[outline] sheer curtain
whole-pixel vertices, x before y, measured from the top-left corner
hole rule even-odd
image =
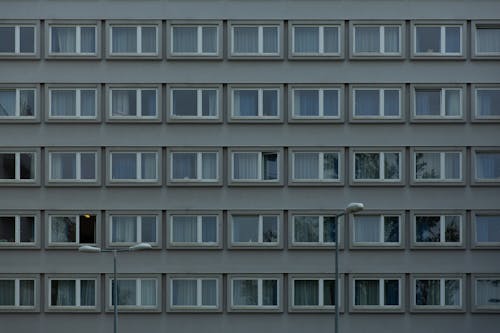
[[[137,179],[137,166],[136,153],[111,153],[112,165],[112,179]]]
[[[0,116],[15,116],[16,110],[16,91],[14,90],[0,90]]]
[[[478,27],[476,31],[476,38],[477,52],[492,53],[496,53],[500,52],[500,28],[492,28],[486,27],[484,28]]]
[[[476,177],[480,179],[500,179],[500,153],[476,152]]]
[[[415,166],[416,170],[416,179],[439,179],[441,172],[440,157],[440,153],[436,152],[437,153],[417,153],[416,156]]]
[[[377,116],[380,114],[379,105],[379,90],[367,90],[355,89],[355,115],[360,116]]]
[[[324,53],[335,53],[339,52],[339,37],[338,28],[336,27],[325,27],[323,28],[324,32],[324,38],[323,36],[324,46]]]
[[[258,305],[258,280],[233,280],[233,305]]]
[[[202,179],[209,180],[213,180],[217,179],[217,153],[202,153]]]
[[[294,27],[294,53],[315,53],[319,52],[319,27]],[[327,40],[327,36],[325,36],[325,40]],[[330,43],[327,45],[331,45]]]
[[[319,305],[319,280],[294,280],[294,306],[315,306]]]
[[[51,242],[58,242],[62,243],[69,242],[76,242],[76,216],[50,216],[51,228]]]
[[[76,280],[51,280],[51,306],[76,306]]]
[[[51,51],[55,53],[76,53],[76,27],[51,27],[51,31],[52,33],[51,37],[52,41],[52,47]]]
[[[172,162],[172,173],[173,179],[197,179],[197,153],[173,153],[172,156],[173,157]]]
[[[197,242],[197,216],[177,216],[172,216],[172,240],[175,242]]]
[[[33,116],[34,114],[35,107],[34,100],[34,90],[20,90],[20,115],[23,116]]]
[[[477,107],[476,114],[479,116],[500,116],[500,90],[482,90],[477,89],[476,92],[477,99],[476,104],[477,102]]]
[[[93,280],[81,280],[80,283],[80,305],[83,306],[95,306],[95,281]]]
[[[416,102],[416,107],[415,111],[416,115],[421,116],[440,116],[441,98],[441,92],[438,88],[437,90],[419,90],[415,91],[416,96],[415,104]]]
[[[82,53],[95,53],[96,49],[96,38],[95,27],[81,27],[81,38],[80,42],[81,50]]]
[[[13,280],[0,280],[0,306],[11,306],[15,305],[15,280],[11,279]]]
[[[213,279],[203,279],[202,282],[202,305],[205,306],[217,306],[217,280]]]
[[[399,90],[384,90],[384,116],[399,116],[400,114],[399,94]]]
[[[476,215],[476,242],[500,242],[500,215]]]
[[[76,91],[72,90],[51,90],[51,116],[76,116]]]
[[[122,242],[126,243],[131,242],[137,242],[137,220],[136,216],[112,216],[112,242],[118,242],[118,243]]]
[[[112,41],[112,53],[137,53],[137,27],[111,27]]]
[[[445,115],[448,116],[459,116],[461,112],[460,107],[460,91],[458,90],[445,90]]]
[[[319,242],[319,216],[294,216],[294,242]]]
[[[20,306],[34,306],[34,284],[35,284],[34,280],[20,280],[19,282],[20,286],[20,290],[19,301]],[[0,304],[2,304],[1,298],[2,293],[3,294],[1,290],[2,288],[0,286]]]
[[[176,280],[172,280],[172,305],[181,306],[197,306],[197,280],[191,280],[185,279],[187,280],[174,279]]]
[[[157,227],[157,217],[155,216],[141,216],[141,242],[148,242],[153,243],[157,241],[156,231]]]
[[[266,306],[271,305],[277,305],[277,281],[275,280],[263,280],[262,283],[262,305]]]
[[[386,27],[388,26],[384,27],[384,37],[385,41],[384,48],[385,53],[398,53],[400,49],[399,42],[399,27]]]
[[[141,153],[141,178],[145,180],[153,180],[157,178],[157,154],[155,153]]]
[[[294,153],[294,179],[319,179],[319,157],[318,153],[312,153]]]
[[[111,90],[112,98],[112,115],[119,116],[137,116],[137,94],[136,90]]]
[[[217,242],[217,216],[202,216],[202,242]]]
[[[217,51],[217,27],[202,27],[202,52],[207,53],[216,53]]]
[[[319,116],[319,90],[303,90],[295,89],[294,92],[294,116]],[[329,110],[326,107],[325,110]]]
[[[172,51],[178,53],[197,53],[197,33],[198,27],[173,27],[172,30],[173,32]]]
[[[217,108],[217,90],[203,90],[202,93],[202,116],[217,116],[218,111]]]
[[[234,41],[233,50],[236,53],[258,53],[258,27],[243,27],[233,27],[233,43]]]
[[[156,27],[141,27],[141,52],[144,53],[155,53],[157,48],[156,45]]]
[[[481,305],[486,306],[493,306],[498,307],[498,303],[500,303],[500,280],[490,280],[482,279],[476,281],[476,305],[481,306]]]
[[[461,178],[460,171],[461,154],[457,152],[458,153],[445,153],[445,178],[448,179],[459,179]]]
[[[141,305],[144,306],[155,306],[156,304],[156,280],[150,279],[141,279]]]
[[[81,90],[80,93],[81,98],[80,109],[80,114],[81,116],[92,117],[96,115],[96,91],[94,90]]]
[[[355,280],[355,305],[380,305],[379,294],[379,280]]]
[[[277,53],[278,51],[278,28],[276,27],[263,27],[263,52],[266,53]]]
[[[376,53],[380,51],[380,27],[355,27],[355,52],[374,52]]]
[[[76,153],[51,153],[51,179],[76,179]]]
[[[380,242],[380,216],[356,216],[354,221],[355,241],[358,242]]]
[[[234,90],[233,93],[234,98],[233,107],[233,111],[235,116],[258,116],[258,90]]]
[[[258,179],[258,153],[233,153],[233,175],[234,179]]]
[[[440,305],[440,280],[416,280],[416,305]]]

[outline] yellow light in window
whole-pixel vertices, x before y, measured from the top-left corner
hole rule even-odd
[[[92,216],[89,214],[84,214],[83,216],[88,219]]]

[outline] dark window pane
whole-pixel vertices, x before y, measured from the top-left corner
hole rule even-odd
[[[416,296],[416,305],[440,305],[440,280],[416,280],[415,288],[416,288],[415,292]]]
[[[460,216],[445,216],[445,242],[460,242]]]
[[[397,280],[385,280],[384,283],[384,291],[385,295],[384,296],[385,300],[384,301],[384,305],[399,305],[399,281]]]
[[[0,216],[0,243],[7,243],[7,242],[11,243],[15,242],[15,217],[13,216]]]
[[[34,306],[34,280],[20,280],[20,287],[19,304],[22,306]]]
[[[399,217],[397,216],[385,216],[384,219],[384,241],[387,242],[399,242]]]
[[[33,154],[29,153],[21,153],[20,156],[20,178],[23,179],[34,179],[34,163]]]
[[[20,219],[20,241],[23,242],[34,242],[34,237],[35,233],[34,228],[34,216],[21,216]]]
[[[275,153],[263,153],[263,179],[266,180],[274,180],[278,179],[278,169],[277,154]]]
[[[440,216],[416,216],[416,242],[440,242]]]
[[[326,216],[324,217],[323,230],[323,242],[328,243],[334,243],[335,241],[335,217],[331,216]]]
[[[13,27],[0,27],[0,53],[14,53],[15,51],[15,28]]]
[[[202,219],[202,242],[216,242],[217,240],[217,217],[215,216],[203,216]]]
[[[277,242],[278,240],[278,218],[274,216],[264,216],[263,219],[263,242]]]
[[[150,242],[152,243],[157,241],[156,232],[156,217],[154,216],[142,216],[141,233],[142,237],[141,241],[144,242]]]
[[[21,27],[20,30],[20,52],[23,53],[34,53],[34,27]]]
[[[379,280],[355,280],[355,305],[370,305],[374,306],[380,304],[379,295]]]
[[[172,95],[174,100],[172,102],[173,106],[173,114],[179,116],[197,116],[197,90],[174,90]]]
[[[35,104],[34,91],[32,90],[20,90],[20,116],[33,116],[34,114],[35,108]]]
[[[277,91],[273,90],[264,90],[263,93],[263,116],[277,116],[278,114],[278,95]]]
[[[262,303],[264,306],[267,305],[276,305],[278,304],[277,297],[277,281],[275,280],[263,280],[262,283],[263,294],[262,297]]]
[[[80,215],[80,243],[86,244],[92,244],[96,242],[95,240],[96,222],[96,216],[94,215],[90,215],[84,214],[86,215]]]
[[[335,305],[335,280],[324,280],[324,290],[323,295],[324,299],[323,299],[325,307],[326,306],[330,306]]]
[[[420,53],[435,53],[440,52],[441,48],[441,39],[440,35],[441,27],[416,27],[416,51]]]
[[[76,280],[51,280],[51,306],[76,306]]]
[[[95,306],[95,281],[93,280],[81,280],[80,285],[81,283],[80,296],[80,305],[83,306]]]
[[[0,280],[0,306],[14,306],[15,304],[15,281],[13,280]]]
[[[318,297],[319,295],[319,280],[294,280],[294,306],[319,306],[319,301]]]
[[[4,153],[0,154],[0,179],[15,179],[15,154],[11,153]]]
[[[141,110],[142,116],[155,116],[156,114],[156,90],[143,90],[142,92],[141,105]]]

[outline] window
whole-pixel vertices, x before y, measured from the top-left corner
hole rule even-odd
[[[420,182],[449,181],[463,181],[462,172],[462,153],[457,151],[442,152],[432,151],[419,151],[414,153],[414,177],[415,181]]]
[[[35,279],[29,278],[0,277],[0,311],[7,310],[33,310],[36,305],[35,295],[36,295],[38,287],[35,287]]]
[[[0,215],[0,247],[7,246],[34,246],[36,242],[35,221],[36,217],[31,215]]]
[[[462,278],[425,278],[415,277],[413,280],[414,295],[413,304],[415,310],[426,309],[432,310],[447,309],[452,309],[461,310],[463,306],[462,295]]]
[[[279,310],[281,305],[279,301],[280,297],[280,280],[277,278],[261,278],[239,277],[230,277],[231,297],[231,305],[232,309],[246,309]]]
[[[354,152],[354,175],[353,179],[356,181],[360,181],[369,182],[374,181],[397,182],[401,181],[401,152],[391,152]]]
[[[111,166],[110,164],[111,181],[130,181],[149,182],[158,180],[158,152],[111,152]]]
[[[475,98],[475,119],[500,119],[500,88],[486,88],[481,87],[474,90]]]
[[[176,87],[171,89],[171,95],[170,114],[172,118],[177,119],[219,119],[219,88],[214,87],[206,88],[178,88]]]
[[[112,88],[110,91],[110,119],[158,119],[158,90],[155,88],[133,89],[132,88],[128,89],[124,88],[122,89]]]
[[[118,277],[117,282],[117,296],[118,300],[117,302],[119,310],[157,310],[159,307],[158,291],[159,285],[158,287],[159,282],[158,278],[122,278]],[[114,283],[112,278],[109,278],[109,308],[114,309]]]
[[[475,245],[480,246],[500,246],[500,214],[491,213],[487,214],[482,214],[478,213],[474,215],[475,239]]]
[[[231,244],[234,246],[277,246],[280,241],[280,219],[279,215],[255,215],[231,214]]]
[[[23,88],[18,88],[6,89],[2,88],[0,91],[0,120],[5,119],[34,119],[36,115],[36,93],[35,89]]]
[[[437,25],[415,25],[414,30],[414,45],[415,55],[422,56],[461,56],[463,52],[462,47],[462,25],[445,25],[441,26]]]
[[[296,277],[292,279],[292,308],[295,310],[307,310],[330,309],[335,309],[335,279],[320,278]]]
[[[353,55],[360,56],[399,56],[402,54],[401,47],[401,25],[373,25],[355,24],[353,28],[354,29],[353,44]]]
[[[153,246],[158,245],[158,236],[159,232],[158,219],[158,215],[113,215],[115,214],[109,216],[110,226],[110,245],[115,246],[120,246],[141,243],[151,243]]]
[[[475,151],[475,166],[475,181],[483,181],[496,182],[500,181],[500,151]]]
[[[480,24],[476,23],[473,27],[473,32],[475,29],[475,47],[474,52],[476,56],[500,56],[500,25],[492,23],[493,24]]]
[[[49,88],[49,94],[50,104],[49,109],[50,113],[48,118],[55,119],[96,119],[98,107],[97,89],[93,88]]]
[[[415,215],[414,220],[414,232],[415,246],[462,246],[462,216],[458,215]]]
[[[277,182],[279,179],[279,169],[278,152],[267,151],[265,152],[232,152],[232,181],[264,181]]]
[[[293,169],[292,173],[293,181],[340,181],[340,171],[339,152],[314,152],[292,152]]]
[[[293,222],[292,231],[293,238],[291,243],[295,246],[335,246],[335,216],[315,215],[293,215],[292,218]]]
[[[0,25],[0,56],[11,55],[35,55],[35,47],[36,43],[35,30],[36,30],[34,25],[10,25]]]
[[[279,56],[281,52],[280,47],[280,25],[238,25],[233,24],[231,27],[231,39],[232,45],[231,54],[234,56]]]
[[[170,303],[170,309],[175,310],[216,310],[220,308],[219,301],[219,279],[205,277],[201,278],[191,277],[178,277],[174,276],[169,279],[170,286]]]
[[[176,246],[219,246],[219,215],[180,215],[175,214],[170,216],[170,228],[169,232],[171,245]]]
[[[340,56],[340,25],[293,25],[292,43],[293,55],[296,56]]]
[[[219,25],[177,25],[175,24],[171,26],[171,54],[175,56],[217,56],[219,52],[219,43],[218,39],[219,33]]]
[[[97,41],[96,25],[50,25],[50,41],[49,43],[50,47],[49,54],[58,55],[96,55]]]
[[[367,310],[378,309],[382,310],[393,309],[401,309],[402,305],[402,301],[401,301],[403,289],[401,287],[401,278],[353,278],[353,309],[360,310]]]
[[[387,119],[396,119],[401,118],[401,88],[385,88],[381,89],[371,88],[355,88],[353,91],[353,118],[358,119],[382,118]]]
[[[78,279],[68,278],[49,278],[49,308],[54,309],[62,309],[73,308],[95,310],[97,306],[96,304],[97,293],[96,288],[97,282],[97,278],[90,279],[76,278]]]
[[[50,246],[77,246],[83,244],[97,244],[97,215],[88,213],[75,215],[49,215],[49,221],[48,242]]]
[[[402,230],[401,215],[391,215],[381,214],[379,215],[355,215],[353,222],[353,245],[358,246],[393,246],[397,247],[402,245]]]
[[[476,277],[473,281],[474,285],[473,285],[475,297],[473,301],[474,303],[475,310],[500,310],[500,278],[497,276],[485,277]]]
[[[462,119],[463,115],[462,106],[462,88],[420,88],[416,87],[414,92],[415,94],[413,117],[416,119]]]
[[[158,55],[158,27],[155,25],[140,25],[136,26],[128,25],[112,25],[110,28],[111,33],[110,44],[111,55],[138,55],[153,56]]]
[[[170,173],[171,181],[176,181],[183,182],[181,181],[210,182],[217,182],[219,178],[218,165],[218,152],[214,151],[195,152],[184,152],[176,151],[171,153],[171,164]]]
[[[35,167],[35,152],[0,152],[0,182],[33,182],[36,176]]]
[[[311,88],[301,87],[292,89],[292,106],[293,110],[292,117],[298,119],[338,119],[340,116],[340,89],[336,88]]]
[[[231,115],[233,119],[241,118],[242,119],[279,119],[280,115],[280,88],[232,88],[232,111]]]
[[[97,182],[97,152],[49,152],[49,181],[60,181]]]

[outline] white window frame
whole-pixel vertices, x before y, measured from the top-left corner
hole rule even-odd
[[[169,224],[169,242],[171,246],[176,246],[185,247],[183,246],[192,247],[192,246],[199,247],[204,247],[211,246],[209,247],[219,246],[220,240],[219,230],[220,228],[219,224],[221,216],[217,214],[180,214],[174,213],[169,216],[168,220]],[[196,242],[178,242],[174,241],[173,237],[174,231],[174,225],[173,221],[175,216],[183,216],[196,217],[197,221],[197,238]],[[216,218],[216,242],[203,242],[202,234],[203,226],[203,216],[214,217]]]
[[[341,111],[341,102],[342,96],[340,88],[333,88],[327,87],[323,88],[307,87],[301,87],[297,86],[292,88],[292,97],[291,101],[292,107],[292,118],[299,120],[300,119],[340,119]],[[303,116],[296,113],[295,96],[295,90],[307,90],[318,91],[318,116],[312,115],[307,115]],[[324,112],[324,91],[337,91],[337,115],[333,116],[325,115]]]
[[[49,181],[54,182],[73,182],[92,183],[98,181],[98,155],[96,151],[80,151],[76,152],[70,151],[49,151],[49,171],[48,175],[49,177]],[[72,179],[64,179],[52,178],[52,162],[53,154],[71,154],[75,155],[75,168],[76,168],[75,172],[76,178]],[[81,179],[81,154],[94,154],[94,171],[95,177],[92,179]]]
[[[458,247],[463,246],[464,240],[464,216],[461,214],[455,214],[451,213],[447,214],[417,213],[412,218],[413,227],[412,229],[413,245],[419,247],[432,247],[441,246]],[[417,217],[439,217],[440,219],[439,223],[440,229],[440,242],[427,242],[417,241],[417,236],[416,232],[417,228]],[[452,242],[446,241],[446,225],[445,220],[447,216],[459,217],[459,242]]]
[[[415,182],[462,182],[464,177],[463,176],[463,155],[462,151],[436,151],[428,150],[430,151],[423,150],[413,151],[413,163],[412,168],[413,174],[413,178]],[[417,167],[416,163],[417,159],[417,153],[430,154],[440,154],[440,173],[439,178],[417,178]],[[460,159],[459,164],[459,170],[460,178],[445,178],[446,174],[445,169],[446,171],[446,155],[447,153],[459,154]]]
[[[0,120],[7,119],[34,119],[37,117],[38,109],[38,104],[37,89],[33,88],[16,87],[14,88],[0,88],[0,91],[8,91],[15,90],[15,98],[16,102],[15,111],[15,115],[11,116],[0,116]],[[33,91],[33,99],[34,103],[33,114],[32,116],[27,116],[21,115],[21,100],[20,96],[22,91]]]
[[[374,24],[354,24],[352,30],[353,34],[352,39],[353,40],[352,47],[352,51],[353,55],[358,56],[400,56],[402,53],[402,28],[401,24],[380,24],[382,25]],[[379,50],[375,52],[361,52],[356,50],[356,27],[379,28]],[[385,52],[385,28],[398,28],[399,46],[399,52]]]
[[[62,213],[50,213],[47,215],[48,219],[47,231],[48,232],[47,237],[48,246],[53,247],[53,246],[64,247],[73,247],[79,245],[95,245],[99,243],[99,236],[98,238],[99,230],[99,214],[92,212],[88,213],[70,213],[66,214]],[[76,226],[75,233],[75,242],[52,242],[52,217],[75,217]],[[95,216],[95,243],[80,243],[80,216],[84,215]]]
[[[278,183],[281,177],[280,172],[281,165],[280,158],[280,151],[231,151],[231,182],[263,182]],[[234,178],[234,155],[237,153],[246,153],[257,154],[257,163],[258,171],[257,178],[253,179],[238,179]],[[277,158],[277,179],[268,179],[270,180],[263,179],[263,165],[264,167],[263,160],[264,162],[263,155],[266,154],[276,154]]]
[[[82,277],[75,278],[67,277],[48,277],[47,282],[47,309],[52,310],[90,310],[97,310],[99,301],[98,300],[99,295],[98,292],[98,279],[95,277],[90,277],[86,278]],[[52,281],[75,281],[75,305],[51,305],[51,299]],[[92,306],[85,306],[81,305],[81,280],[87,280],[94,281],[94,296],[95,304]]]
[[[159,53],[159,32],[158,25],[154,24],[121,24],[110,24],[109,29],[109,55],[114,56],[157,56]],[[117,27],[136,27],[136,52],[113,52],[113,28]],[[142,52],[142,28],[152,28],[153,26],[155,29],[155,37],[156,35],[155,43],[156,48],[155,52]]]
[[[98,112],[98,89],[89,87],[87,88],[73,88],[53,87],[49,87],[49,101],[48,118],[51,119],[96,119]],[[75,116],[60,116],[52,114],[52,91],[75,91]],[[94,91],[95,95],[94,104],[95,116],[85,116],[81,115],[81,94],[82,90],[89,90]]]
[[[352,115],[353,119],[402,119],[402,89],[399,87],[375,88],[363,87],[355,87],[352,91]],[[379,100],[378,111],[378,115],[356,115],[356,94],[358,90],[361,91],[378,91]],[[385,110],[385,90],[398,90],[398,103],[399,111],[398,115],[393,116],[384,114]]]
[[[279,56],[281,53],[281,29],[282,31],[281,25],[277,24],[237,24],[231,24],[231,55],[234,56]],[[258,28],[258,48],[257,52],[236,52],[234,48],[235,44],[235,36],[234,29],[239,27],[254,28]],[[278,40],[277,47],[277,51],[270,53],[264,53],[263,49],[264,43],[264,38],[263,29],[265,28],[276,28],[277,40]]]
[[[153,246],[157,246],[160,242],[159,227],[159,218],[157,214],[127,214],[113,213],[108,216],[109,236],[108,240],[109,242],[109,246],[115,247],[123,246],[127,246],[140,243],[146,243],[142,239],[142,217],[155,217],[155,230],[156,242],[146,242]],[[129,242],[113,242],[113,217],[135,217],[136,221],[136,240]]]
[[[170,161],[170,170],[169,175],[170,177],[170,181],[175,182],[208,182],[206,183],[214,182],[218,182],[220,178],[219,171],[219,151],[186,151],[174,150],[176,151],[171,151],[170,156],[171,156]],[[174,178],[173,172],[174,166],[173,168],[174,162],[174,155],[179,153],[184,154],[188,153],[189,154],[196,154],[196,178]],[[209,153],[216,154],[216,178],[211,178],[207,179],[202,177],[203,169],[203,153]]]
[[[401,247],[403,243],[402,237],[403,235],[403,216],[400,214],[394,214],[386,213],[379,214],[376,213],[372,214],[364,214],[354,215],[352,221],[352,244],[357,247],[363,247],[367,246],[368,247],[372,246],[381,247]],[[378,216],[379,218],[378,226],[379,230],[379,241],[375,242],[356,241],[356,229],[355,225],[358,217],[365,217],[367,216]],[[385,232],[385,217],[398,217],[398,225],[399,223],[398,232],[398,242],[387,242],[384,240]]]
[[[292,27],[292,49],[291,49],[293,56],[341,56],[341,45],[342,41],[341,34],[341,25],[337,24],[322,24],[318,25],[314,24],[293,24]],[[295,28],[303,28],[301,27],[309,28],[318,28],[318,52],[299,52],[295,51]],[[338,41],[337,46],[338,52],[324,52],[324,28],[337,28],[337,35]]]
[[[37,168],[38,166],[36,153],[31,151],[11,152],[13,151],[0,151],[0,154],[15,154],[15,175],[14,179],[0,179],[0,183],[16,182],[17,183],[32,183],[36,180],[38,175]],[[34,170],[33,171],[34,177],[30,179],[21,179],[21,162],[20,155],[23,154],[31,154],[32,156],[33,166]]]
[[[170,32],[171,36],[170,41],[170,53],[175,56],[217,56],[219,53],[219,32],[220,26],[217,24],[199,24],[201,25],[193,24],[172,24],[170,27]],[[174,31],[176,27],[197,28],[197,52],[175,52],[173,47],[174,43],[174,35],[175,35]],[[216,36],[217,36],[215,52],[203,52],[203,28],[216,28]]]
[[[135,305],[118,305],[118,311],[137,310],[157,310],[160,306],[161,298],[159,297],[159,293],[161,281],[159,281],[157,277],[123,277],[117,276],[117,282],[125,280],[131,280],[135,281],[136,295],[136,301]],[[141,285],[143,280],[150,280],[155,282],[155,305],[141,305]],[[113,301],[113,278],[108,277],[108,303],[107,305],[108,309],[113,310],[114,308]],[[118,299],[119,302],[119,296]]]
[[[31,276],[25,276],[27,277],[21,276],[17,277],[11,276],[0,276],[0,281],[14,281],[14,305],[0,305],[0,312],[7,311],[5,312],[16,311],[34,311],[38,306],[38,293],[39,295],[38,279]],[[33,281],[34,286],[33,295],[33,305],[20,305],[20,290],[21,292],[20,283],[21,280],[28,280]]]
[[[49,51],[49,55],[61,55],[59,56],[69,55],[96,56],[98,47],[97,46],[98,42],[97,33],[97,25],[87,24],[80,24],[76,25],[66,24],[50,24],[49,27],[50,32],[49,33],[49,45],[48,43]],[[52,49],[52,27],[60,28],[58,27],[65,28],[75,28],[75,39],[76,43],[75,52],[68,52],[70,53],[62,52],[54,52]],[[81,28],[94,28],[94,38],[95,42],[94,46],[95,52],[81,52]]]
[[[478,49],[478,31],[482,29],[500,29],[500,21],[480,21],[472,22],[472,30],[471,32],[472,36],[473,44],[471,48],[473,57],[491,57],[498,58],[500,55],[500,51],[496,52],[480,52]]]
[[[170,294],[168,298],[169,306],[170,310],[217,310],[221,307],[220,294],[220,278],[216,277],[217,276],[211,277],[204,277],[172,276],[174,277],[169,277],[168,281],[170,290]],[[175,280],[187,281],[185,280],[193,281],[197,281],[197,286],[196,305],[173,305],[174,282]],[[202,285],[203,287],[202,281],[206,280],[216,281],[215,289],[216,297],[216,305],[202,305],[202,293],[203,292]]]
[[[230,286],[230,305],[231,309],[236,310],[243,310],[248,309],[259,310],[279,310],[281,307],[281,278],[275,277],[251,277],[235,276],[229,278],[230,283],[227,284]],[[238,281],[251,281],[256,280],[258,289],[257,288],[258,300],[257,305],[234,305],[234,281]],[[277,305],[263,305],[263,281],[265,280],[276,281],[277,287]]]
[[[352,167],[353,177],[352,177],[355,182],[380,182],[397,183],[401,182],[403,178],[402,175],[402,155],[401,151],[365,151],[362,150],[358,151],[353,151],[353,165]],[[379,178],[375,179],[368,179],[356,178],[356,154],[379,154]],[[385,153],[393,154],[395,153],[399,155],[398,162],[399,160],[399,168],[398,172],[400,177],[396,179],[385,179]]]
[[[234,119],[280,119],[281,115],[281,101],[280,103],[281,89],[278,87],[275,88],[271,87],[261,88],[239,87],[231,87],[231,118]],[[235,114],[235,91],[257,91],[258,97],[258,112],[256,116],[243,116]],[[263,115],[264,105],[264,100],[263,96],[264,91],[275,91],[276,93],[277,111],[276,115],[269,116]]]
[[[109,165],[109,174],[111,182],[148,182],[146,183],[155,182],[159,182],[159,172],[158,163],[159,153],[156,151],[144,151],[140,152],[134,151],[120,151],[116,150],[110,152]],[[136,178],[126,179],[122,178],[114,179],[113,176],[113,166],[112,168],[113,160],[113,154],[136,154]],[[141,175],[142,173],[142,153],[154,153],[156,157],[155,159],[156,165],[156,177],[153,179],[142,179]]]
[[[15,242],[0,242],[0,247],[9,246],[34,246],[37,244],[38,224],[38,216],[34,214],[33,215],[25,214],[8,214],[0,213],[0,217],[14,217],[15,221],[14,220],[15,226]],[[33,242],[21,242],[21,217],[33,217]]]
[[[292,151],[292,163],[291,167],[292,171],[292,181],[295,182],[339,182],[341,179],[340,174],[341,176],[341,163],[342,165],[341,157],[341,153],[337,151],[324,151],[320,152],[316,151]],[[305,178],[307,179],[299,178],[295,178],[295,153],[306,153],[310,154],[313,153],[318,154],[318,172],[319,178]],[[324,178],[324,154],[337,154],[338,169],[337,178]]]
[[[402,279],[399,277],[386,277],[382,278],[368,277],[352,277],[352,308],[358,310],[372,310],[376,309],[385,310],[398,310],[403,307],[402,298],[402,293],[406,292],[402,288]],[[356,287],[356,281],[363,281],[369,280],[374,281],[379,281],[379,305],[359,305],[355,303]],[[398,280],[398,305],[385,305],[385,280]]]
[[[14,27],[14,35],[15,45],[14,52],[0,52],[0,56],[19,55],[30,55],[35,56],[37,53],[37,46],[38,42],[37,31],[37,25],[31,24],[10,24],[6,23],[8,24],[2,24],[1,27]],[[20,39],[20,31],[21,27],[29,27],[33,28],[34,41],[33,52],[21,52],[20,49],[21,40]]]
[[[459,87],[449,87],[445,88],[429,87],[420,87],[414,87],[413,110],[413,119],[456,119],[458,120],[463,119],[464,115],[463,108],[464,110],[463,101],[463,88]],[[420,90],[440,90],[440,106],[439,115],[419,115],[415,112],[417,112],[416,102],[417,98],[417,92]],[[446,115],[446,91],[458,91],[460,104],[459,109],[459,114],[455,116],[451,115]]]
[[[413,28],[413,40],[414,54],[417,56],[463,56],[464,52],[463,37],[464,31],[464,26],[461,24],[447,24],[443,25],[439,24],[422,24],[416,23]],[[420,27],[433,28],[440,27],[440,47],[439,51],[429,52],[419,52],[417,49],[417,29]],[[460,34],[459,38],[460,42],[460,52],[446,52],[446,29],[451,27],[458,27],[460,30]]]
[[[131,88],[123,87],[109,87],[109,118],[114,120],[115,119],[119,120],[120,119],[158,119],[160,116],[159,104],[158,100],[159,96],[159,91],[157,87],[151,87],[137,88],[129,87]],[[136,115],[113,115],[113,91],[135,91],[136,95]],[[142,91],[155,90],[155,109],[156,113],[153,115],[142,115]]]
[[[437,276],[413,276],[412,279],[412,307],[414,311],[423,311],[427,310],[436,311],[447,311],[452,310],[459,311],[463,310],[464,304],[467,302],[464,298],[464,280],[462,276],[451,276],[447,277]],[[440,305],[417,305],[416,302],[417,298],[416,285],[417,280],[424,280],[428,281],[433,280],[440,280]],[[445,280],[454,280],[459,281],[460,304],[456,306],[454,305],[445,305]]]
[[[260,214],[238,213],[230,213],[230,220],[231,226],[230,242],[232,247],[249,247],[247,246],[256,247],[275,247],[280,245],[281,241],[281,216],[278,214]],[[251,242],[238,242],[234,240],[234,216],[258,217],[258,223],[257,227],[258,231],[258,237],[257,241]],[[263,217],[276,217],[276,223],[277,237],[275,242],[263,242]]]
[[[331,310],[335,309],[336,305],[324,305],[324,284],[326,280],[333,281],[335,282],[335,292],[339,292],[340,286],[338,286],[334,278],[327,278],[305,277],[307,276],[301,277],[295,276],[291,278],[291,286],[290,305],[292,309],[301,310],[313,310],[318,309]],[[295,280],[303,280],[318,281],[318,305],[295,305]],[[341,298],[339,296],[339,302],[341,302]]]
[[[299,213],[293,213],[291,216],[292,225],[291,228],[291,242],[293,246],[302,247],[314,247],[318,246],[325,247],[323,246],[335,247],[337,243],[333,242],[329,242],[325,241],[324,236],[324,217],[335,217],[335,215],[330,215]],[[295,221],[296,217],[318,217],[318,235],[319,237],[318,242],[300,242],[295,240]],[[339,242],[339,246],[341,246],[342,242],[340,235],[344,234],[341,225],[343,223],[343,219],[341,217],[338,222]]]
[[[174,119],[178,120],[187,119],[199,119],[201,120],[206,119],[215,120],[219,119],[220,115],[219,106],[219,87],[205,87],[201,88],[193,87],[194,88],[186,87],[170,87],[170,112],[169,116]],[[197,115],[193,116],[186,116],[174,114],[173,96],[175,91],[183,91],[196,91]],[[204,116],[203,113],[203,102],[202,104],[203,92],[206,90],[214,90],[216,93],[216,114],[213,116]]]

